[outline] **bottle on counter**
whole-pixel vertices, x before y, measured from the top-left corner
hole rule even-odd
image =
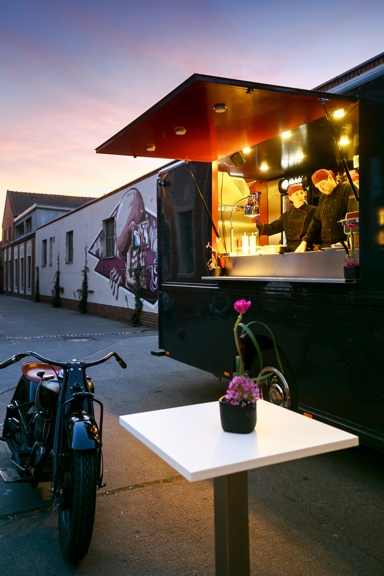
[[[245,232],[244,235],[242,237],[242,253],[244,254],[248,254],[249,252],[249,239],[247,234]]]
[[[252,234],[249,238],[249,252],[250,254],[254,254],[256,253],[257,237],[253,232]]]

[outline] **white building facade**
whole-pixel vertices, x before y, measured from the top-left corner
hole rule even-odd
[[[40,301],[51,302],[53,295],[56,273],[60,271],[60,305],[67,308],[78,309],[80,294],[86,267],[88,283],[87,312],[122,321],[129,321],[135,308],[135,290],[140,287],[140,296],[143,306],[140,316],[140,324],[157,329],[158,295],[157,243],[157,171],[143,177],[37,229],[36,234],[36,262]]]

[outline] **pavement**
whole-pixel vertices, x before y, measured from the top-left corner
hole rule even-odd
[[[0,575],[7,575],[133,575],[173,576],[214,575],[213,481],[204,481],[191,484],[121,427],[118,422],[118,415],[217,400],[224,393],[226,385],[211,375],[168,358],[150,355],[158,347],[157,332],[44,304],[0,295],[0,362],[15,353],[32,350],[55,360],[97,359],[113,349],[128,363],[128,369],[122,370],[114,359],[88,370],[94,381],[96,397],[104,403],[105,413],[103,438],[106,487],[98,492],[95,526],[89,552],[77,567],[70,566],[61,557],[56,516],[46,482],[33,489],[27,485],[4,483],[0,477]],[[264,576],[297,575],[384,575],[384,526],[383,455],[363,447],[351,449],[249,471],[249,492],[251,573]],[[0,372],[0,422],[4,418],[6,406],[11,397],[20,373],[20,362]],[[0,442],[0,468],[12,467],[6,443]]]

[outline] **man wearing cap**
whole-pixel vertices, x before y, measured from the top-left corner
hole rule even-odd
[[[307,249],[307,245],[312,243],[317,236],[321,233],[321,238],[322,246],[330,246],[346,239],[343,229],[343,225],[337,222],[345,218],[347,212],[359,211],[359,207],[353,191],[349,183],[343,182],[337,184],[333,172],[321,168],[312,175],[312,183],[320,190],[321,194],[318,207],[310,225],[300,244],[295,252],[303,252]]]
[[[282,214],[280,218],[269,224],[256,224],[258,230],[260,235],[265,235],[270,236],[279,233],[284,232],[287,240],[287,252],[294,252],[301,243],[301,241],[309,226],[316,211],[316,207],[309,205],[305,202],[305,192],[301,185],[293,185],[288,188],[288,195],[293,205],[290,209]]]

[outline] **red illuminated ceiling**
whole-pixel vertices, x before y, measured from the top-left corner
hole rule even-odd
[[[324,110],[320,98],[325,99],[325,105],[328,113],[339,108],[348,108],[356,99],[348,97],[315,92],[199,75],[195,74],[129,125],[96,149],[98,153],[210,162],[229,155],[236,151],[265,141],[283,132],[305,124],[324,116]],[[214,105],[221,103],[227,105],[227,111],[218,115],[214,110]],[[185,135],[175,135],[175,127],[187,129]],[[147,151],[147,146],[155,146],[155,151]]]

